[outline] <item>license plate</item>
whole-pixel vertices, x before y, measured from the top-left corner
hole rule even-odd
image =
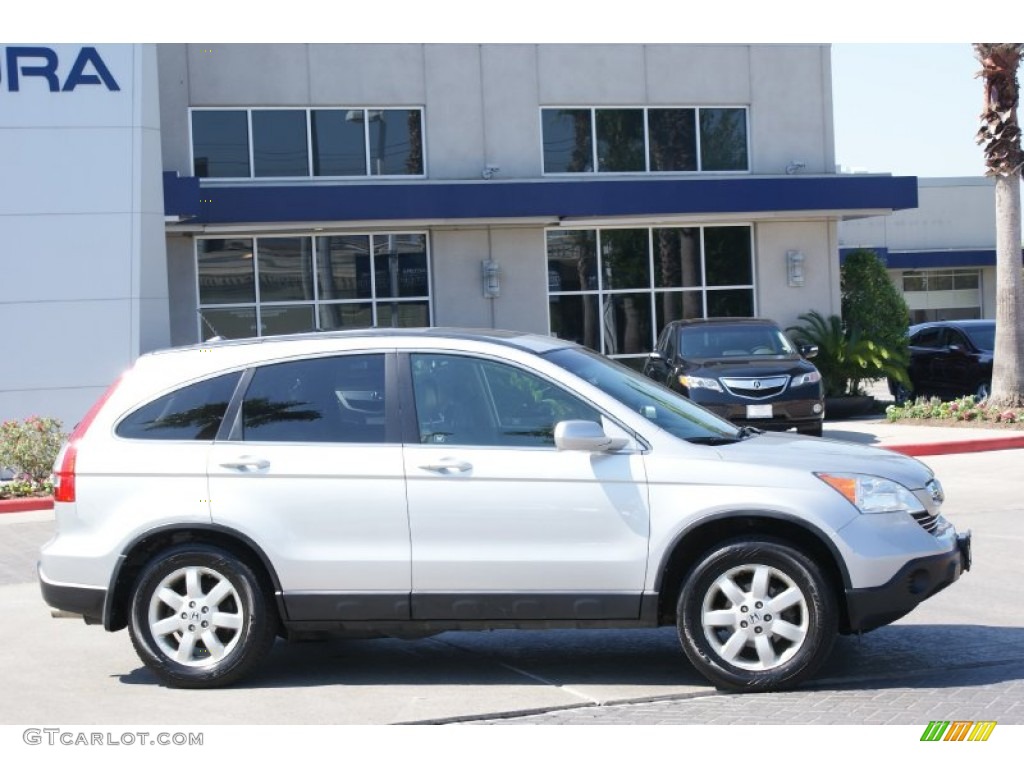
[[[768,404],[763,405],[746,405],[746,417],[749,419],[764,418],[770,418],[773,416],[772,405]]]

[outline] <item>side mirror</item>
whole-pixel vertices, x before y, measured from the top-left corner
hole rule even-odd
[[[560,450],[571,450],[595,452],[605,452],[619,450],[625,447],[630,442],[625,438],[613,438],[606,435],[601,425],[595,422],[579,420],[568,420],[559,422],[555,425],[554,438],[556,447]]]
[[[816,357],[819,351],[818,345],[801,345],[798,350],[802,357],[809,359]]]

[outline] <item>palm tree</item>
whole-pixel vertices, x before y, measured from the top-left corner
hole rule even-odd
[[[996,331],[992,385],[989,402],[1000,407],[1024,407],[1024,286],[1021,257],[1021,168],[1024,164],[1017,110],[1019,99],[1018,71],[1024,43],[979,43],[972,46],[983,69],[977,74],[984,79],[984,106],[976,141],[984,146],[987,175],[995,177],[996,233]]]

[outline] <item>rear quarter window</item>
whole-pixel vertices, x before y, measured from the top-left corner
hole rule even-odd
[[[115,434],[122,438],[160,440],[213,440],[218,431],[242,372],[234,372],[192,384],[160,397],[137,409],[122,420],[115,429]]]

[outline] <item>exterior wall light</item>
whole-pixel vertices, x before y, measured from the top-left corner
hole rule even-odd
[[[805,283],[805,272],[804,268],[805,256],[801,251],[795,250],[787,250],[786,255],[787,280],[789,287],[803,287]]]
[[[486,298],[493,299],[500,296],[500,267],[496,261],[489,259],[482,262],[481,266],[482,270],[483,296]]]

